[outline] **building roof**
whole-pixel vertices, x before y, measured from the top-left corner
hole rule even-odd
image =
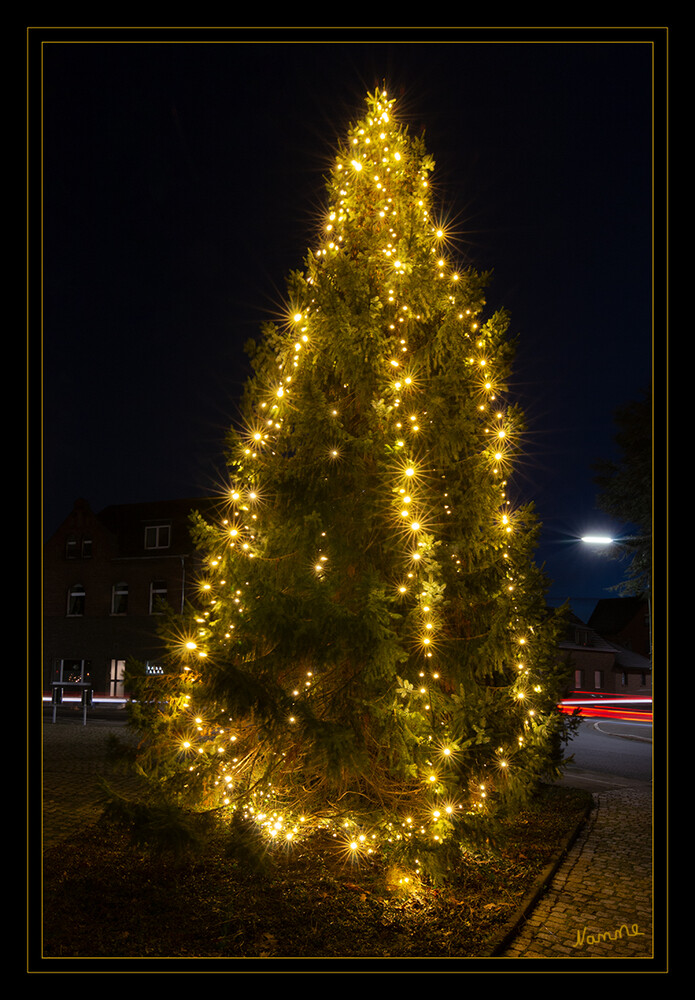
[[[606,598],[599,600],[589,620],[590,626],[603,634],[611,635],[619,632],[635,618],[642,610],[645,604],[645,598],[640,595],[618,598]]]
[[[118,558],[125,558],[156,554],[172,556],[185,556],[193,551],[190,516],[193,511],[198,511],[206,517],[219,502],[209,497],[199,497],[128,504],[109,505],[97,513],[92,511],[88,502],[82,498],[76,500],[73,509],[46,545],[62,546],[65,534],[76,532],[94,532],[98,528],[104,531],[111,539],[112,555]],[[164,548],[147,553],[144,547],[145,527],[156,525],[170,525],[170,530],[165,553]]]
[[[210,510],[215,502],[210,498],[188,498],[119,505],[110,505],[102,510],[96,515],[98,519],[117,539],[117,549],[121,557],[143,555],[144,527],[169,524],[171,528],[170,542],[167,548],[167,555],[187,555],[194,549],[190,531],[190,516],[193,511],[198,511],[202,514]]]
[[[640,671],[646,672],[651,671],[651,661],[646,657],[603,638],[593,626],[583,623],[575,614],[570,614],[565,636],[559,643],[560,648],[570,650],[599,652],[613,656],[613,666],[627,670]]]

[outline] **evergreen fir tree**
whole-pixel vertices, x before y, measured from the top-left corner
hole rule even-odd
[[[422,142],[398,122],[393,100],[378,90],[334,159],[320,244],[306,258],[305,269],[289,275],[286,320],[268,325],[249,351],[253,368],[242,403],[243,419],[228,437],[229,492],[220,500],[220,520],[195,519],[194,536],[205,561],[198,607],[173,622],[172,665],[165,679],[133,678],[140,723],[150,736],[141,756],[142,768],[181,806],[215,815],[262,843],[292,842],[326,829],[350,852],[405,858],[422,871],[444,870],[463,849],[487,840],[496,817],[519,805],[555,766],[564,723],[555,706],[565,678],[556,651],[556,624],[544,606],[545,579],[532,560],[537,528],[531,508],[513,504],[508,481],[523,432],[522,415],[505,397],[513,350],[504,311],[484,317],[486,276],[453,264],[446,232],[438,227],[430,186],[433,163]]]
[[[652,395],[649,387],[640,398],[618,407],[614,414],[616,429],[614,439],[620,454],[619,461],[599,461],[594,466],[596,474],[594,480],[600,490],[596,500],[599,509],[629,526],[627,535],[606,550],[609,557],[628,560],[629,564],[624,581],[615,588],[625,595],[647,593],[651,588],[652,559]]]

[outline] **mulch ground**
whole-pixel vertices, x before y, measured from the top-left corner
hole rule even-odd
[[[584,814],[587,806],[587,793],[555,786],[546,788],[531,808],[506,825],[504,841],[493,856],[467,856],[453,879],[437,889],[425,885],[402,887],[393,873],[372,862],[354,865],[341,859],[330,844],[322,843],[282,856],[262,875],[245,870],[219,847],[211,846],[199,855],[181,860],[152,856],[134,849],[122,831],[99,822],[65,844],[47,851],[43,857],[42,928],[42,958],[225,958],[229,959],[320,958],[447,958],[484,956]]]

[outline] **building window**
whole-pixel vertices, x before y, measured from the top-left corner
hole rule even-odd
[[[123,659],[112,659],[110,662],[110,679],[109,694],[113,697],[124,697],[124,678],[126,661]]]
[[[145,549],[157,549],[168,548],[170,544],[170,524],[164,524],[162,525],[154,525],[145,527]]]
[[[115,584],[112,589],[112,602],[111,613],[115,615],[123,615],[127,613],[128,605],[128,584],[124,582],[120,582]]]
[[[62,682],[67,683],[89,683],[91,679],[91,661],[81,660],[61,659],[54,662],[53,678],[56,683]]]
[[[582,669],[575,669],[575,689],[580,690],[584,687],[584,673]]]
[[[166,581],[160,580],[151,581],[150,588],[149,614],[159,614],[163,613],[162,602],[165,602],[167,598],[167,585]]]
[[[594,673],[594,688],[599,689],[603,688],[603,671],[597,670]]]
[[[66,559],[77,559],[80,553],[82,558],[91,558],[92,554],[92,540],[89,538],[82,539],[80,543],[75,535],[70,535],[66,537],[65,552]]]
[[[622,672],[621,673],[621,686],[625,687],[628,686],[628,677],[627,673],[624,671]]]
[[[68,605],[67,612],[68,616],[80,616],[84,615],[85,605],[85,590],[83,584],[75,584],[70,589],[68,593]]]

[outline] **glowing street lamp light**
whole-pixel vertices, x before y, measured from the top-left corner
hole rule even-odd
[[[580,538],[583,543],[601,546],[621,545],[623,543],[648,541],[650,536],[625,536],[621,538],[613,538],[609,536],[595,535],[587,535]],[[651,594],[649,590],[645,590],[644,597],[647,603],[647,611],[649,635],[649,642],[650,658],[652,654],[652,627],[651,604]]]

